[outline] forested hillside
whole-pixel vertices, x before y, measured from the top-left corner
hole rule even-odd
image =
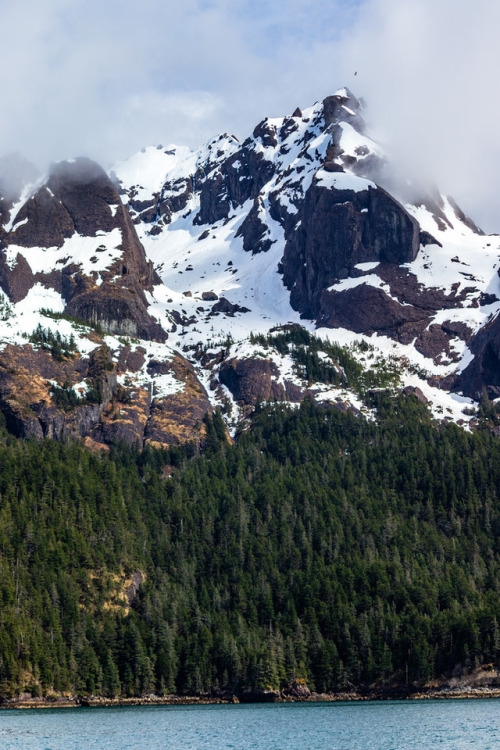
[[[252,426],[230,446],[219,414],[206,419],[207,441],[202,455],[190,447],[139,452],[117,445],[108,454],[93,454],[77,443],[18,440],[2,431],[0,451],[0,695],[4,698],[27,690],[35,696],[64,691],[79,695],[132,696],[155,692],[189,694],[220,689],[238,694],[280,688],[297,680],[318,691],[422,683],[459,665],[467,669],[500,658],[500,443],[485,428],[470,434],[454,425],[436,424],[415,397],[374,396],[377,421],[304,402],[300,407],[257,407]]]

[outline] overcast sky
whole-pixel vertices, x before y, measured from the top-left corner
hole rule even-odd
[[[427,176],[458,198],[472,217],[490,231],[500,231],[500,148],[498,144],[498,96],[500,4],[488,0],[276,0],[153,0],[142,6],[135,0],[0,0],[1,95],[0,152],[18,150],[43,166],[49,161],[86,153],[107,165],[148,144],[186,143],[194,147],[216,133],[228,131],[243,139],[264,116],[278,116],[309,105],[345,84],[369,103],[367,115],[374,132],[392,149],[409,173]]]

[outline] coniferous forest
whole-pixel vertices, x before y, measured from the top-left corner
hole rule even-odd
[[[484,428],[470,434],[454,425],[433,422],[426,407],[412,397],[391,397],[381,392],[373,396],[378,418],[371,420],[304,402],[297,410],[278,405],[256,408],[252,426],[230,445],[220,415],[206,419],[206,447],[200,455],[191,447],[137,452],[116,444],[109,454],[93,454],[77,443],[19,441],[2,429],[0,443],[0,696],[7,697],[27,691],[38,697],[54,692],[107,696],[228,691],[239,694],[283,687],[296,679],[321,692],[388,684],[421,684],[460,665],[465,670],[500,658],[500,442]],[[135,575],[140,584],[133,595],[123,593]]]

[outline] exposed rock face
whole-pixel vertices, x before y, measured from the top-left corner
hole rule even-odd
[[[203,420],[207,413],[213,413],[207,394],[196,375],[193,366],[177,353],[169,361],[149,360],[147,370],[150,375],[172,375],[178,382],[178,388],[168,395],[157,394],[154,386],[137,385],[133,380],[124,388],[116,390],[112,399],[103,413],[99,424],[93,434],[94,439],[106,443],[118,440],[141,447],[147,444],[162,447],[190,442],[200,445],[203,441],[205,431]],[[128,373],[136,367],[142,367],[143,350],[139,347],[133,352],[126,346],[120,356],[121,367]]]
[[[289,684],[288,689],[286,693],[296,698],[307,698],[311,696],[311,692],[305,680],[301,678],[294,680]]]
[[[144,387],[129,387],[122,390],[116,389],[112,399],[108,402],[101,416],[99,423],[92,433],[92,438],[100,443],[110,444],[116,441],[123,442],[130,446],[142,448],[144,443],[144,435],[147,423],[150,416],[151,396],[150,388]]]
[[[429,401],[425,396],[420,388],[412,386],[408,386],[403,389],[403,394],[407,396],[413,396],[417,399],[422,403],[426,403]]]
[[[34,283],[34,277],[30,267],[25,258],[19,253],[17,254],[13,265],[8,265],[4,254],[0,252],[0,286],[14,304],[25,298]]]
[[[212,411],[208,398],[191,365],[178,354],[170,360],[154,363],[147,371],[165,374],[171,373],[179,382],[178,390],[167,396],[157,395],[149,385],[139,385],[132,380],[128,386],[118,385],[117,374],[139,370],[144,363],[144,349],[124,347],[118,359],[118,367],[112,364],[109,350],[105,347],[96,348],[88,358],[78,357],[58,361],[47,351],[34,349],[29,345],[19,347],[8,345],[0,354],[0,409],[5,416],[9,429],[17,436],[27,438],[87,438],[94,445],[107,445],[117,440],[142,448],[146,442],[164,446],[191,441],[199,444],[203,439],[203,417]],[[53,393],[53,381],[68,389],[83,382],[98,388],[100,394],[99,403],[83,403],[64,407],[59,404]]]
[[[91,434],[101,415],[105,402],[109,399],[116,384],[116,376],[112,371],[103,369],[102,358],[107,356],[98,349],[89,359],[69,359],[61,362],[54,359],[46,350],[33,350],[31,346],[17,347],[8,345],[0,354],[0,408],[5,415],[9,429],[18,436],[27,438],[32,437],[39,438],[46,437],[60,439],[72,437],[84,437]],[[66,411],[57,406],[51,392],[51,381],[73,385],[84,380],[93,383],[99,382],[104,404],[83,404]]]
[[[230,360],[223,362],[219,372],[219,381],[230,390],[235,400],[239,401],[248,406],[253,406],[260,401],[279,401],[288,400],[294,402],[299,402],[304,398],[305,392],[294,384],[286,381],[280,383],[280,373],[278,367],[272,361],[255,358],[250,358],[239,360]]]
[[[88,289],[72,298],[65,310],[69,315],[79,318],[94,324],[99,324],[105,332],[164,342],[168,337],[161,327],[147,312],[146,304],[143,295],[132,288],[122,287],[105,281],[101,286]]]
[[[131,605],[135,599],[140,588],[146,579],[146,575],[143,571],[139,570],[135,570],[131,579],[131,580],[125,582],[125,594],[128,604]]]
[[[248,308],[230,302],[224,297],[220,297],[218,301],[213,305],[211,311],[213,314],[218,313],[223,313],[230,317],[234,316],[234,314],[238,312],[241,313],[249,312]]]
[[[278,145],[277,130],[276,126],[270,123],[267,118],[266,118],[255,127],[252,135],[254,139],[259,139],[263,146],[274,146]]]
[[[247,199],[256,199],[262,188],[272,176],[274,172],[273,164],[265,159],[264,155],[255,149],[253,141],[249,140],[243,144],[242,148],[226,160],[205,179],[202,185],[200,196],[200,210],[195,219],[196,224],[210,224],[228,217],[231,209],[237,206],[241,206]]]
[[[75,230],[74,222],[66,207],[48,186],[43,186],[20,210],[15,220],[9,239],[11,243],[25,247],[61,247],[65,239],[71,237]]]
[[[132,263],[139,280],[147,287],[153,283],[154,273],[146,259],[127,212],[123,206],[116,188],[102,168],[94,162],[83,157],[73,161],[57,163],[52,169],[48,181],[22,207],[16,217],[9,241],[25,247],[61,247],[65,239],[72,236],[75,232],[82,236],[92,236],[118,228],[122,231],[124,252]]]
[[[174,445],[189,441],[199,444],[203,441],[205,430],[203,423],[204,416],[213,412],[206,392],[196,375],[193,366],[178,354],[169,363],[169,370],[184,384],[183,388],[165,398],[153,398],[150,417],[145,432],[145,442],[154,445]]]
[[[440,364],[443,358],[453,362],[456,357],[450,345],[453,338],[468,342],[471,335],[471,329],[463,323],[446,321],[438,325],[432,323],[432,317],[438,310],[451,309],[462,306],[467,297],[468,287],[447,293],[437,288],[424,288],[407,268],[393,264],[379,264],[376,269],[377,277],[387,286],[387,290],[365,283],[340,291],[323,291],[320,301],[321,313],[318,319],[319,326],[344,327],[363,334],[382,333],[404,344],[414,343],[416,350]],[[370,272],[352,273],[361,279]]]
[[[81,158],[71,162],[61,162],[53,167],[47,184],[41,187],[24,205],[16,216],[11,232],[3,238],[3,242],[27,248],[40,247],[62,247],[65,241],[73,236],[94,237],[107,234],[118,228],[121,237],[120,254],[107,268],[101,269],[99,274],[85,275],[71,258],[60,258],[58,267],[50,273],[34,274],[25,258],[19,253],[14,266],[6,264],[5,257],[0,258],[0,284],[14,302],[21,300],[37,280],[62,292],[67,304],[66,313],[94,323],[100,323],[106,332],[131,335],[165,341],[166,335],[158,324],[149,316],[144,291],[150,291],[159,280],[145,254],[127,210],[122,204],[117,189],[101,167],[90,160]]]
[[[291,291],[291,305],[305,317],[316,319],[322,312],[321,299],[323,291],[338,280],[351,275],[356,264],[377,261],[400,264],[410,262],[415,259],[419,248],[419,225],[400,204],[381,188],[370,187],[361,190],[337,189],[323,185],[319,179],[314,179],[306,194],[303,206],[300,212],[300,226],[287,239],[282,265],[284,283]]]
[[[452,390],[456,392],[461,392],[465,395],[477,400],[481,398],[484,388],[490,399],[500,398],[500,315],[498,315],[475,335],[470,343],[470,349],[474,355],[474,359],[463,372],[459,375],[454,384]]]
[[[236,400],[253,405],[259,401],[282,400],[284,396],[284,387],[276,382],[279,377],[279,371],[275,364],[269,360],[251,359],[234,360],[223,363],[219,373],[220,382],[230,390]]]
[[[256,198],[253,206],[238,230],[236,236],[243,236],[243,246],[244,250],[253,254],[261,252],[267,252],[273,243],[269,236],[269,228],[261,216],[262,208],[262,202],[261,198]]]
[[[408,306],[403,306],[386,294],[383,290],[365,283],[348,290],[332,293],[325,292],[321,300],[322,313],[319,319],[320,325],[325,325],[329,327],[343,327],[358,333],[370,334],[374,332],[380,332],[389,335],[393,335],[405,325],[419,323],[425,326],[428,316],[427,312]],[[415,326],[411,326],[410,336],[415,334]],[[417,330],[422,328],[418,325]]]
[[[345,121],[352,125],[362,133],[364,130],[364,123],[359,113],[362,108],[361,102],[348,89],[344,89],[343,91],[328,97],[323,100],[323,116],[326,125],[335,124],[341,121]]]
[[[180,178],[172,182],[166,182],[161,192],[154,195],[151,200],[141,201],[135,198],[134,192],[130,195],[129,206],[136,215],[134,217],[134,223],[144,222],[151,223],[160,221],[164,224],[170,223],[172,214],[176,213],[185,209],[193,192],[193,179],[189,177],[187,178]],[[161,229],[157,226],[153,226],[150,232],[157,235]]]

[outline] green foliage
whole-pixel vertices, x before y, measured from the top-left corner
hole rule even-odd
[[[369,368],[365,368],[354,356],[353,349],[364,353],[370,350],[370,345],[365,342],[355,345],[351,348],[323,340],[301,327],[270,335],[252,334],[249,339],[252,344],[261,346],[265,349],[273,348],[281,355],[289,354],[296,364],[299,375],[311,383],[320,382],[340,387],[349,387],[363,397],[368,389],[376,388],[386,388],[398,384],[398,364],[396,360],[378,360]]]
[[[54,384],[51,387],[51,395],[54,402],[57,407],[67,411],[71,410],[76,406],[86,403],[86,399],[78,396],[75,391],[67,381],[61,386]]]
[[[487,430],[470,434],[452,425],[436,425],[417,399],[393,398],[378,392],[372,397],[379,414],[379,423],[304,403],[296,411],[280,406],[258,408],[253,425],[233,446],[226,442],[224,425],[218,414],[206,418],[207,446],[202,456],[191,446],[138,452],[116,445],[109,455],[93,455],[76,444],[22,441],[0,434],[0,695],[31,689],[44,693],[51,689],[112,696],[176,692],[193,693],[217,688],[239,692],[278,687],[297,679],[322,692],[351,685],[361,687],[385,680],[401,683],[427,680],[460,664],[466,668],[500,660],[500,444]],[[128,615],[116,591],[136,568],[147,574]]]
[[[66,320],[73,324],[76,327],[85,329],[90,328],[103,337],[104,333],[101,325],[90,321],[86,321],[80,318],[68,315],[64,313],[55,312],[47,308],[42,308],[39,310],[40,314],[55,320]]]
[[[482,425],[496,427],[500,424],[500,401],[494,402],[489,399],[486,389],[484,388],[477,412],[477,417]]]
[[[14,314],[12,307],[8,299],[4,294],[0,293],[0,320],[5,321],[9,320]]]
[[[48,350],[55,359],[61,361],[73,356],[77,350],[77,346],[73,334],[68,338],[63,336],[58,332],[54,333],[49,329],[45,328],[39,323],[37,327],[29,337],[29,341],[43,349]]]
[[[123,404],[128,404],[132,403],[132,398],[129,391],[122,385],[118,384],[113,393],[113,398],[117,401]]]
[[[103,400],[102,384],[100,380],[88,384],[86,392],[84,396],[79,396],[69,382],[66,381],[62,386],[55,384],[51,384],[51,396],[56,406],[66,411],[70,411],[77,406],[88,404],[101,404]],[[123,403],[130,403],[130,398],[124,389]],[[121,391],[117,388],[118,393],[116,397],[119,401]]]
[[[77,406],[88,404],[101,404],[103,400],[102,386],[100,380],[94,384],[90,384],[84,396],[79,396],[67,381],[61,386],[55,384],[51,385],[51,395],[55,405],[65,411],[69,411],[73,409]]]

